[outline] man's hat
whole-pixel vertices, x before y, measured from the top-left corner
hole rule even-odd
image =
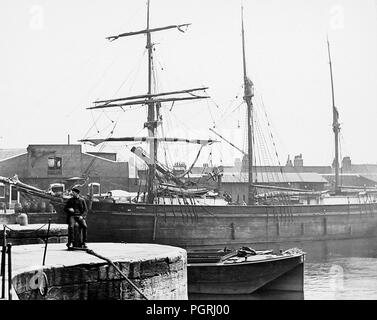
[[[72,192],[80,193],[80,190],[76,188],[72,188]]]

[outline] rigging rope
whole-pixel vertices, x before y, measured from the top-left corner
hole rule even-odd
[[[213,127],[216,127],[216,123],[210,108],[209,103],[210,102],[206,101],[206,105],[213,123]]]
[[[262,153],[263,153],[263,159],[265,167],[265,171],[267,178],[267,182],[270,182],[269,177],[270,177],[272,182],[280,182],[276,180],[277,177],[268,169],[267,168],[268,166],[272,166],[274,165],[270,150],[269,149],[267,141],[265,136],[262,131],[258,120],[257,122],[256,126],[258,135],[259,133],[260,145],[262,147],[257,149]],[[262,163],[261,166],[262,167]],[[262,168],[261,169],[262,172]]]
[[[230,109],[233,103],[239,98],[240,94],[243,89],[243,88],[242,84],[239,88],[239,92],[238,93],[234,98],[234,99],[230,101],[228,106],[224,108],[222,115],[221,114],[218,121],[220,121],[226,116],[232,113],[238,109],[244,102],[243,98],[240,103],[231,111],[229,112]],[[218,108],[219,108],[217,103],[211,98],[210,98]],[[228,112],[230,113],[227,113]]]
[[[261,159],[261,153],[263,152],[258,152],[259,160],[260,164],[264,162]],[[261,173],[260,175],[263,183],[264,180],[265,182],[263,175],[264,175],[264,171],[262,170],[261,169]],[[257,126],[256,125],[257,129],[257,134],[260,134],[259,127]],[[255,162],[255,167],[257,167],[257,165]],[[268,181],[268,177],[267,175],[267,179]],[[263,145],[260,146],[263,147]],[[261,151],[260,148],[259,151]]]
[[[281,168],[282,168],[282,166],[280,162],[274,137],[272,133],[272,127],[270,124],[269,118],[268,118],[266,109],[263,98],[261,95],[261,103],[265,116],[272,141],[276,157],[278,164],[279,165],[281,174],[283,179],[281,180],[286,181],[285,177]]]

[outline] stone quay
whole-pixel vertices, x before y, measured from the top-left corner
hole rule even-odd
[[[20,300],[135,300],[143,299],[152,300],[188,300],[187,275],[187,253],[184,249],[165,245],[133,243],[88,243],[88,252],[84,250],[68,250],[64,243],[49,243],[47,247],[43,244],[34,244],[11,246],[12,288],[6,295],[5,299]],[[41,264],[45,257],[45,265]],[[105,257],[108,261],[101,258]]]

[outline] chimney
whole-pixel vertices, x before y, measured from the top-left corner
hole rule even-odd
[[[352,165],[351,160],[349,156],[345,156],[347,157],[343,157],[342,162],[342,172],[347,173],[353,172],[352,171]]]
[[[286,164],[287,167],[293,167],[292,160],[291,161],[289,154],[288,157]]]
[[[294,167],[303,167],[303,161],[302,154],[298,155],[296,155],[294,159]]]

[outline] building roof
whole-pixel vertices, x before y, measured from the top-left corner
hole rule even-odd
[[[299,173],[293,172],[295,173],[265,172],[258,172],[253,175],[254,179],[256,178],[257,182],[262,183],[295,183],[299,182],[316,183],[327,183],[327,180],[325,179],[319,174],[311,172]],[[234,174],[224,173],[222,180],[223,183],[243,183],[248,182],[248,173],[238,173]]]
[[[361,176],[372,181],[377,182],[377,174],[361,174]]]
[[[23,148],[16,148],[12,149],[0,149],[0,161],[3,160],[16,156],[27,153],[27,150]]]
[[[343,173],[338,175],[342,183],[352,185],[352,183],[360,183],[360,181],[364,180],[368,180],[372,183],[377,183],[377,174],[371,174],[359,173],[361,174],[355,173]],[[323,174],[322,176],[328,180],[334,180],[335,178],[335,174]]]
[[[377,164],[352,164],[351,167],[351,171],[354,173],[366,173],[377,174]]]

